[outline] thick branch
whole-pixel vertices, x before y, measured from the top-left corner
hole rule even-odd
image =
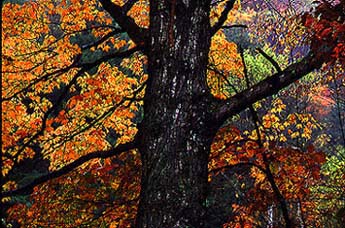
[[[135,23],[134,19],[126,15],[127,6],[125,9],[115,4],[109,0],[99,0],[103,7],[120,26],[121,28],[125,30],[130,38],[138,45],[143,45],[145,42],[145,29],[141,28]]]
[[[17,195],[23,195],[28,194],[32,191],[34,187],[38,185],[59,177],[64,175],[70,172],[81,165],[95,158],[107,158],[113,156],[118,155],[126,151],[128,151],[137,147],[136,145],[136,141],[134,141],[129,143],[120,145],[115,148],[105,151],[99,151],[91,153],[81,157],[69,164],[60,169],[39,177],[33,181],[31,183],[24,186],[15,190],[4,192],[2,193],[2,197],[5,197]]]
[[[312,71],[321,67],[325,59],[320,59],[316,57],[311,53],[300,61],[289,66],[284,70],[273,75],[258,83],[250,88],[243,91],[224,101],[217,101],[218,105],[215,111],[215,117],[217,121],[223,122],[230,117],[240,112],[248,107],[252,104],[262,99],[275,94],[281,90]]]
[[[128,12],[138,0],[128,0],[122,7],[122,8],[123,11],[126,15]]]
[[[221,29],[227,18],[228,14],[233,7],[235,2],[235,0],[228,0],[226,4],[224,10],[223,10],[221,15],[218,20],[215,24],[211,29],[211,35],[213,35],[220,29]]]

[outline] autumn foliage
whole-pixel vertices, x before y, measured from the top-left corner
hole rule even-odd
[[[8,2],[2,4],[2,135],[1,180],[3,196],[1,202],[6,214],[1,219],[2,224],[17,227],[133,227],[140,195],[141,159],[137,149],[130,148],[125,152],[118,152],[115,147],[134,141],[138,131],[138,125],[144,116],[143,103],[148,75],[147,68],[148,58],[143,52],[136,52],[139,48],[108,13],[97,0],[45,1]],[[285,207],[293,226],[320,227],[327,223],[328,227],[336,226],[344,217],[344,155],[344,115],[345,11],[344,1],[331,4],[324,0],[311,12],[294,12],[292,7],[287,10],[275,0],[269,8],[259,7],[259,0],[249,4],[236,1],[224,25],[212,38],[207,73],[207,82],[213,96],[224,100],[248,88],[268,75],[278,72],[305,55],[305,48],[311,50],[316,57],[326,58],[326,63],[321,70],[311,73],[301,80],[270,98],[257,102],[225,122],[213,140],[209,157],[209,183],[218,183],[217,188],[223,188],[222,183],[216,182],[225,174],[233,185],[233,198],[218,206],[230,210],[222,227],[282,227],[286,222],[283,212]],[[138,0],[126,12],[141,29],[149,28],[149,1]],[[213,26],[218,21],[226,1],[214,1],[209,20]],[[61,170],[65,173],[47,179],[20,194],[11,194],[11,192],[31,184],[37,179]],[[68,167],[84,157],[84,161],[69,171]],[[277,36],[263,27],[263,22],[270,28],[276,28]],[[127,1],[112,1],[119,6],[125,6]],[[281,10],[281,18],[274,14],[274,9]],[[267,22],[261,18],[260,14],[267,14]],[[276,20],[282,19],[286,22],[274,24]]]

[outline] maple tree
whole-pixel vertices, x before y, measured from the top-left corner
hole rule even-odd
[[[283,100],[278,98],[271,99],[272,109],[265,108],[257,102],[274,94],[295,82],[296,87],[288,87],[289,92],[305,87],[295,81],[319,68],[340,66],[332,81],[343,81],[344,21],[344,0],[332,5],[323,1],[312,14],[305,13],[301,20],[295,15],[289,18],[295,27],[279,22],[280,27],[270,22],[278,34],[286,34],[260,47],[251,44],[250,38],[265,44],[263,31],[258,29],[254,38],[243,30],[260,21],[252,9],[243,9],[240,1],[191,1],[99,0],[85,1],[73,0],[69,1],[26,1],[22,3],[3,3],[2,8],[2,176],[2,210],[7,210],[6,223],[28,226],[61,226],[68,227],[89,226],[112,227],[209,227],[213,224],[235,227],[250,227],[260,222],[260,214],[276,205],[283,218],[279,225],[293,227],[292,215],[302,213],[309,205],[310,187],[320,180],[320,167],[325,161],[325,155],[308,144],[318,124],[312,114],[297,112],[289,113]],[[212,210],[212,206],[219,204],[209,187],[226,170],[244,166],[250,181],[230,185],[234,189],[237,185],[264,201],[256,206],[254,201],[231,203],[222,218],[216,218],[219,210]],[[252,130],[245,130],[227,124],[232,118],[248,108],[252,120]],[[300,51],[288,59],[284,54],[296,53],[292,50],[295,45],[310,45],[309,52]],[[297,37],[305,31],[309,32],[307,44]],[[304,142],[297,148],[286,144],[297,139]],[[331,174],[331,180],[337,183],[336,174]],[[253,47],[258,53],[253,55]]]

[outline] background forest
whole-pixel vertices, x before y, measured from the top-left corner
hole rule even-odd
[[[130,1],[34,0],[7,0],[2,3],[2,78],[1,197],[1,227],[134,227],[140,199],[142,162],[136,142],[139,125],[145,116],[144,105],[145,90],[149,76],[147,55],[121,24],[120,18],[115,18],[105,3],[112,2],[114,10],[118,6],[143,32],[149,28],[149,2],[145,0]],[[325,62],[320,67],[280,91],[273,86],[274,94],[247,106],[245,110],[235,113],[222,124],[213,140],[208,158],[208,188],[205,202],[207,227],[342,227],[345,222],[345,76],[344,71],[345,1],[333,1],[285,0],[221,1],[211,1],[210,22],[214,26],[222,17],[229,1],[233,4],[222,25],[212,38],[208,55],[207,84],[214,98],[224,100],[235,96],[301,60],[311,51],[322,57]],[[326,43],[331,50],[322,48]]]

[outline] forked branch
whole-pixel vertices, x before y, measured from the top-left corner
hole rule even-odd
[[[213,35],[220,29],[221,29],[225,22],[227,18],[228,14],[233,7],[235,2],[235,0],[231,0],[227,1],[223,11],[222,11],[221,15],[218,20],[215,24],[211,29],[211,35]]]
[[[99,1],[102,5],[104,10],[106,10],[115,21],[119,24],[121,28],[125,30],[130,38],[138,45],[144,45],[145,41],[145,35],[145,31],[146,29],[141,28],[135,23],[134,19],[126,15],[126,14],[131,6],[125,4],[126,7],[121,7],[115,4],[110,0],[99,0]],[[132,4],[136,3],[133,1],[129,1],[131,4]]]

